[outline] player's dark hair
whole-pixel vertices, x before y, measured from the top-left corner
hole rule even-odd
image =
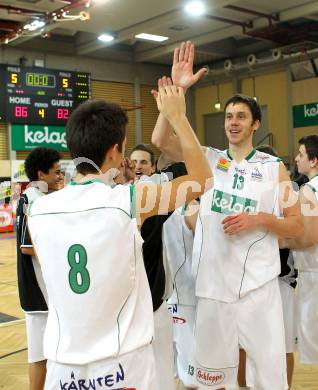
[[[24,163],[25,172],[30,181],[35,181],[39,180],[38,175],[38,171],[42,171],[43,173],[48,174],[49,170],[53,167],[53,165],[61,159],[61,155],[56,149],[39,147],[34,149],[33,149],[27,157]]]
[[[318,160],[318,135],[308,135],[310,136],[305,136],[303,137],[298,141],[300,145],[304,145],[308,156],[309,160],[314,160],[312,159],[317,158]]]
[[[90,160],[97,165],[98,168],[101,168],[108,150],[118,143],[118,149],[121,153],[123,144],[126,134],[126,126],[128,122],[128,118],[125,112],[119,105],[112,103],[100,100],[98,101],[87,101],[76,108],[72,113],[67,123],[66,132],[67,144],[73,159],[83,157]],[[89,162],[82,162],[76,166],[78,172],[82,174],[94,173],[98,170]]]
[[[144,144],[138,144],[132,149],[131,154],[135,151],[143,151],[149,153],[150,157],[151,164],[152,166],[155,165],[155,156],[153,150],[148,145]]]
[[[235,95],[228,99],[226,103],[225,104],[224,112],[225,112],[227,107],[231,104],[236,105],[234,104],[242,103],[248,106],[250,111],[252,115],[253,121],[254,122],[258,119],[261,123],[262,115],[260,106],[254,98],[246,95],[240,94],[235,94]]]

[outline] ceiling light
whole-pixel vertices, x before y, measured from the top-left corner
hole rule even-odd
[[[23,27],[25,30],[34,31],[45,26],[45,22],[40,20],[34,20],[33,22],[28,24],[24,25],[24,27]]]
[[[98,36],[98,40],[102,41],[103,42],[110,42],[114,40],[114,36],[110,34],[104,33],[105,34],[100,34],[102,35]]]
[[[253,87],[253,98],[256,102],[257,101],[256,90],[255,81],[255,77],[252,77]]]
[[[189,2],[185,7],[185,11],[192,16],[199,16],[205,13],[205,6],[203,2],[202,1],[194,0],[196,1]]]
[[[90,18],[90,13],[85,11],[81,11],[79,14],[79,19],[82,21],[89,20]]]
[[[150,34],[144,33],[140,33],[142,34],[135,35],[135,38],[146,40],[148,40],[158,42],[162,42],[167,40],[170,38],[163,36]]]
[[[214,108],[218,111],[220,111],[222,107],[220,99],[220,88],[218,83],[217,85],[217,100],[214,105]]]

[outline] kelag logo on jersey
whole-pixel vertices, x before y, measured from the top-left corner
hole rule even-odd
[[[236,213],[245,212],[256,212],[257,206],[257,201],[251,199],[238,196],[221,191],[215,189],[213,195],[212,205],[211,206],[211,210],[218,213],[229,215]]]

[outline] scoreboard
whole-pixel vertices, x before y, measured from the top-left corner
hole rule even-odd
[[[72,111],[80,104],[91,97],[91,82],[89,73],[64,71],[43,68],[27,67],[23,67],[11,65],[7,65],[4,74],[4,95],[0,99],[5,105],[4,119],[9,122],[14,123],[56,125],[65,125]]]

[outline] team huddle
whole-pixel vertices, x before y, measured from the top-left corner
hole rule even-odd
[[[31,390],[81,390],[109,388],[115,390],[175,390],[175,375],[186,389],[232,389],[285,390],[290,388],[293,365],[292,353],[298,349],[302,363],[318,365],[318,135],[301,138],[296,162],[298,171],[292,182],[284,164],[271,148],[253,147],[253,134],[260,127],[262,116],[259,104],[252,97],[236,94],[227,100],[224,110],[224,130],[230,145],[225,151],[201,146],[186,116],[185,93],[204,74],[205,68],[193,73],[194,46],[188,41],[175,50],[171,77],[161,77],[157,90],[152,92],[160,112],[151,140],[162,152],[156,168],[153,153],[145,144],[135,147],[128,160],[125,156],[127,115],[119,106],[101,101],[87,101],[74,110],[67,124],[67,144],[78,173],[65,187],[59,165],[60,155],[54,150],[39,148],[31,152],[24,165],[31,184],[21,197],[17,211],[18,273],[20,300],[26,315]],[[297,274],[298,268],[297,315],[295,290]],[[300,178],[306,183],[299,188]]]

